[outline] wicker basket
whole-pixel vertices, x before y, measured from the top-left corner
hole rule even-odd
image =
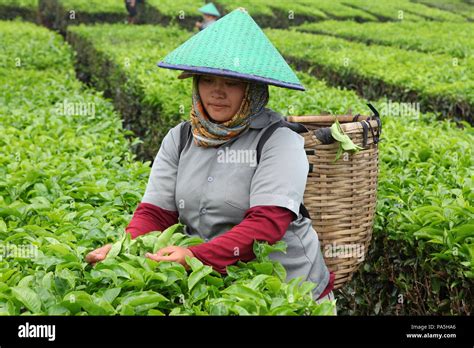
[[[323,254],[328,268],[335,273],[335,289],[339,288],[349,281],[366,256],[371,238],[376,205],[378,166],[378,143],[381,130],[381,124],[376,110],[369,106],[376,114],[372,116],[348,115],[341,116],[294,116],[286,117],[287,121],[302,124],[308,132],[301,133],[305,141],[305,146],[310,166],[304,198],[304,204],[311,217],[313,226],[319,237]],[[365,148],[354,154],[344,153],[338,161],[334,162],[339,145],[330,135],[329,127],[337,118],[343,130],[351,139],[354,143]]]

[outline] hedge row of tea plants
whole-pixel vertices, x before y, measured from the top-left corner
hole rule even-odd
[[[125,19],[126,13],[123,3],[110,0],[94,0],[90,1],[78,0],[40,0],[42,14],[44,18],[49,18],[50,26],[65,32],[67,26],[83,23],[110,22],[120,22]],[[284,0],[277,0],[269,4],[262,1],[216,2],[217,6],[224,15],[238,7],[245,7],[258,23],[262,26],[285,28],[291,25],[300,24],[306,20],[312,21],[330,18],[320,11],[312,7],[308,7],[304,0],[300,0],[290,6]],[[205,1],[182,0],[178,1],[170,0],[148,0],[140,9],[137,19],[137,23],[146,23],[166,25],[177,24],[188,30],[193,30],[196,21],[203,19],[197,9],[204,5]],[[341,6],[351,13],[356,12],[359,18],[364,18],[364,14],[368,19],[374,18],[364,12]],[[71,10],[75,10],[75,18],[71,19],[70,14]]]
[[[269,2],[262,0],[251,1],[247,0],[216,0],[215,4],[224,15],[238,7],[245,7],[258,23],[263,27],[284,28],[305,22],[317,22],[323,20],[353,20],[358,22],[377,21],[424,21],[429,20],[459,22],[473,19],[472,6],[459,0],[440,1],[432,0],[420,0],[416,1],[400,0],[385,2],[381,2],[369,0],[321,0],[317,1],[309,0],[296,0],[291,2],[280,0]],[[65,33],[67,26],[83,23],[96,23],[100,22],[117,23],[127,20],[124,1],[108,0],[0,0],[0,15],[2,19],[10,19],[20,17],[33,21],[37,20],[39,11],[41,22]],[[167,25],[172,23],[177,24],[189,30],[193,29],[195,21],[202,19],[197,9],[205,4],[205,0],[147,0],[142,7],[137,19],[138,23],[149,23]]]
[[[370,14],[365,11],[356,9],[345,4],[341,1],[321,0],[316,2],[309,0],[297,0],[299,11],[305,12],[305,8],[313,8],[318,10],[324,14],[326,19],[348,20],[349,19],[362,22],[369,21],[377,21],[376,17]],[[288,12],[289,10],[296,12],[293,8],[293,4],[288,2],[287,2],[284,9]]]
[[[461,22],[466,20],[465,16],[440,9],[435,6],[401,0],[386,2],[377,2],[362,0],[349,1],[345,0],[297,0],[290,2],[283,0],[275,0],[269,3],[263,0],[228,0],[218,0],[214,2],[223,15],[239,7],[245,7],[261,27],[286,28],[306,22],[315,22],[332,19],[339,20],[354,20],[358,22],[375,21],[421,21],[428,20]],[[5,19],[10,19],[17,16],[34,21],[39,13],[39,19],[45,25],[65,33],[68,26],[84,23],[118,23],[126,21],[127,16],[124,1],[110,0],[24,0],[17,1],[8,0],[1,0],[0,5],[0,16]],[[192,31],[196,21],[202,19],[197,9],[205,4],[205,0],[148,0],[143,4],[139,5],[139,13],[136,19],[137,23],[159,24],[163,25],[176,24]]]
[[[424,21],[428,20],[443,21],[451,21],[455,22],[466,21],[466,18],[460,15],[428,6],[408,0],[373,1],[371,0],[339,0],[346,5],[366,12],[376,17],[381,21]]]
[[[164,231],[151,233],[132,241],[124,229],[142,196],[150,170],[149,163],[137,161],[131,153],[119,117],[110,104],[99,94],[86,89],[76,80],[73,65],[73,52],[59,35],[31,24],[0,22],[2,45],[0,49],[0,81],[3,87],[0,93],[0,254],[0,315],[181,315],[261,314],[266,315],[324,315],[332,313],[334,303],[315,304],[311,292],[314,284],[295,280],[285,283],[285,271],[281,264],[270,260],[269,252],[282,252],[286,248],[283,243],[273,245],[255,244],[256,260],[230,267],[225,278],[196,259],[190,260],[190,271],[175,263],[157,263],[145,258],[144,254],[171,244],[184,246],[200,244],[201,240],[185,236],[180,223]],[[84,255],[107,242],[115,243],[107,259],[93,267],[84,261]]]
[[[93,0],[89,1],[79,0],[40,0],[41,13],[45,23],[51,27],[59,30],[64,33],[69,25],[97,23],[103,22],[114,23],[122,22],[127,18],[124,3],[111,0]],[[305,0],[298,0],[290,6],[286,1],[278,0],[271,3],[255,1],[223,2],[216,2],[217,6],[224,15],[238,7],[245,7],[254,18],[261,26],[282,28],[303,23],[305,20],[312,21],[331,18],[316,8],[308,6]],[[144,24],[144,23],[165,25],[176,24],[188,30],[193,30],[196,21],[203,19],[197,9],[204,5],[205,1],[182,0],[178,1],[170,0],[148,0],[139,9],[139,14],[137,18],[137,23]],[[355,12],[358,18],[375,19],[363,12],[340,5],[336,8],[344,8],[351,13]],[[74,15],[71,19],[71,11],[74,11]],[[349,16],[344,18],[354,18]]]
[[[228,12],[237,7],[242,6],[248,9],[249,13],[258,17],[263,14],[271,16],[272,11],[279,13],[282,18],[290,14],[294,15],[295,22],[298,23],[305,21],[314,22],[322,19],[353,20],[358,22],[375,21],[422,21],[429,20],[442,21],[465,22],[466,18],[461,15],[406,0],[379,1],[365,0],[305,0],[285,1],[281,0],[269,2],[262,0],[247,1],[235,0],[216,0],[215,3],[222,9]],[[269,27],[274,27],[274,25],[269,25]]]
[[[431,111],[446,115],[458,117],[471,121],[474,108],[474,82],[471,77],[474,70],[474,63],[468,58],[460,59],[444,54],[429,54],[392,47],[373,45],[368,46],[362,43],[352,42],[335,37],[298,32],[294,30],[266,29],[265,32],[276,45],[285,57],[302,69],[311,68],[313,74],[329,81],[332,85],[343,86],[356,90],[358,94],[370,100],[385,96],[395,100],[418,103],[422,111]]]
[[[105,1],[93,0],[89,1],[77,0],[73,1],[67,0],[39,0],[39,11],[42,24],[48,27],[59,31],[64,34],[66,31],[67,26],[83,23],[110,22],[124,22],[128,19],[124,1]]]
[[[470,21],[474,21],[474,3],[462,0],[448,0],[450,1],[442,0],[414,0],[414,2],[420,3],[426,6],[431,7],[437,8],[442,10],[455,13],[461,15]]]
[[[21,18],[35,23],[38,19],[38,0],[0,0],[0,20],[9,20],[17,18]]]
[[[128,14],[123,1],[107,0],[39,0],[40,13],[44,24],[65,34],[68,26],[81,24],[104,23],[122,23],[127,21]],[[203,19],[197,10],[205,3],[202,1],[183,0],[179,1],[163,0],[147,0],[146,2],[138,5],[138,14],[136,20],[138,24],[148,23],[166,25],[173,23],[178,24],[189,30],[193,29],[195,22]]]
[[[296,28],[300,31],[321,34],[330,35],[364,43],[390,46],[430,53],[435,53],[448,54],[454,57],[463,58],[472,57],[474,51],[472,34],[474,31],[474,24],[470,23],[436,22],[426,22],[421,25],[415,22],[366,23],[360,23],[349,21],[326,21],[317,23],[306,23]]]
[[[293,25],[297,25],[306,21],[311,22],[335,18],[352,19],[361,21],[376,20],[376,18],[363,11],[351,8],[340,3],[326,0],[315,2],[311,2],[307,0],[298,0],[290,2],[282,0],[268,2],[261,0],[254,1],[248,0],[243,1],[233,0],[228,1],[224,0],[216,0],[216,5],[222,12],[227,13],[238,7],[245,7],[251,16],[252,15],[260,25],[267,27],[288,27]]]
[[[82,79],[88,81],[98,89],[105,91],[106,95],[112,98],[116,108],[123,115],[125,127],[134,131],[145,143],[136,146],[135,152],[142,158],[152,159],[156,154],[159,145],[169,129],[189,114],[190,109],[187,102],[190,98],[190,91],[191,85],[189,80],[181,81],[177,79],[178,72],[158,68],[156,64],[173,47],[178,43],[184,41],[189,37],[190,33],[182,29],[176,28],[146,25],[134,27],[119,24],[107,25],[69,27],[67,39],[77,52],[77,65],[79,73]],[[182,99],[183,94],[189,97]]]

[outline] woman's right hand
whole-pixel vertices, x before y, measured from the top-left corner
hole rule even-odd
[[[103,261],[106,257],[112,246],[112,244],[107,244],[97,249],[92,251],[88,254],[87,254],[85,258],[86,262],[90,263],[94,266],[96,262]]]

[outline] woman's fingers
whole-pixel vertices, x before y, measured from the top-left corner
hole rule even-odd
[[[165,254],[169,254],[175,252],[176,250],[176,246],[170,246],[163,248],[159,250],[158,251],[155,255],[160,256],[164,256]]]
[[[95,250],[87,254],[85,258],[86,262],[91,263],[91,262],[95,262],[97,258],[97,250]]]
[[[85,258],[86,262],[95,264],[97,262],[101,261],[105,259],[112,246],[112,244],[108,244],[93,251],[88,254],[87,254]]]
[[[96,254],[92,255],[92,260],[93,262],[97,262],[101,261],[105,258],[103,254]]]
[[[94,251],[96,259],[99,261],[101,261],[105,259],[112,246],[112,244],[108,244],[101,247],[99,248]]]
[[[177,261],[177,257],[175,255],[171,254],[167,256],[160,256],[156,254],[146,253],[145,255],[146,257],[156,261]]]

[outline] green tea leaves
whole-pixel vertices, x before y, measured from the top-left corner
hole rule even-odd
[[[335,161],[337,161],[340,157],[343,151],[346,151],[357,152],[363,148],[354,144],[352,141],[349,136],[344,133],[337,119],[336,120],[330,128],[332,137],[337,141],[340,143],[338,151],[336,155]]]
[[[188,286],[189,290],[192,290],[195,285],[205,277],[213,272],[212,267],[203,265],[200,267],[194,267],[192,272],[189,276],[188,281]]]
[[[37,293],[31,289],[26,287],[12,287],[11,290],[12,294],[16,300],[20,301],[31,313],[36,314],[41,313],[41,301]]]

